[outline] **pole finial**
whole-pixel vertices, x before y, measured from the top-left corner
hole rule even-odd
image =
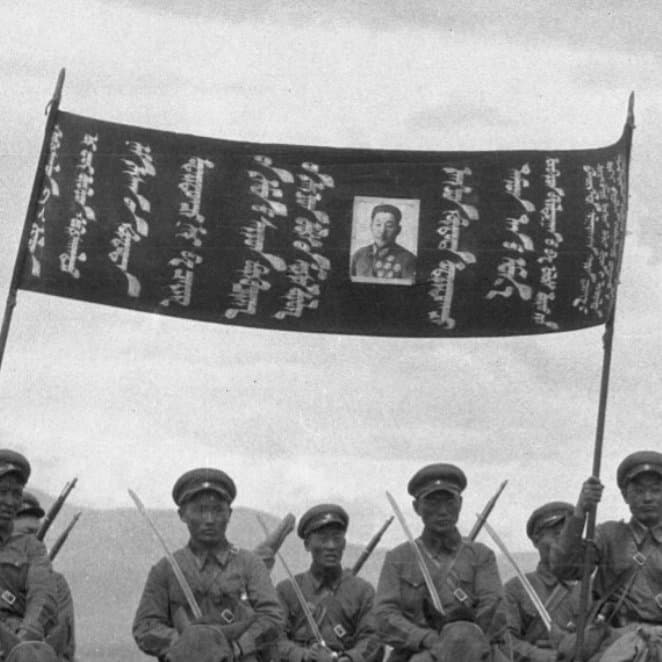
[[[632,91],[629,96],[627,114],[627,118],[626,122],[629,127],[634,128],[634,91]]]

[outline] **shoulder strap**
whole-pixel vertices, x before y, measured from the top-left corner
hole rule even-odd
[[[594,617],[600,614],[605,605],[609,603],[620,591],[620,593],[606,621],[608,625],[619,611],[633,586],[637,576],[644,566],[647,558],[640,552],[649,536],[648,531],[639,544],[635,541],[637,552],[633,555],[632,559],[634,563],[616,578],[603,597],[596,605],[594,612]],[[634,534],[630,530],[634,539]]]

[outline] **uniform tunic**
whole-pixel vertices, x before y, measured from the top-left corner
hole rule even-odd
[[[537,611],[519,579],[515,577],[508,581],[504,586],[508,613],[508,628],[515,662],[544,662],[555,659],[556,655],[549,645],[548,633]],[[576,624],[579,610],[579,586],[575,584],[566,584],[558,580],[547,567],[539,564],[535,572],[525,575],[542,601],[548,609],[552,621],[563,630],[567,629],[570,623]],[[538,646],[535,642],[547,641],[547,646]]]
[[[54,572],[56,587],[57,611],[57,628],[62,630],[62,648],[59,652],[63,660],[69,661],[73,661],[75,656],[75,640],[74,609],[73,600],[69,586],[64,576],[58,572]]]
[[[381,656],[382,649],[376,635],[372,613],[374,590],[368,582],[354,575],[348,570],[344,570],[330,583],[323,583],[309,571],[296,575],[295,579],[300,587],[310,607],[325,642],[330,649],[351,658],[352,662],[369,662]],[[315,641],[290,580],[278,583],[277,592],[285,612],[285,636],[279,643],[280,659],[289,662],[301,662],[306,651]]]
[[[218,624],[241,621],[252,613],[258,614],[256,620],[237,640],[244,656],[252,655],[276,639],[283,622],[282,610],[264,563],[251,552],[229,546],[215,553],[196,550],[190,544],[173,554],[182,570],[205,617],[211,616]],[[193,617],[183,592],[167,559],[163,558],[151,569],[134,619],[133,636],[141,651],[154,656],[163,656],[178,636],[173,619],[176,612],[180,607],[184,608],[189,618]]]
[[[22,627],[27,628],[42,636],[55,621],[56,615],[56,588],[51,566],[45,546],[32,535],[23,533],[14,533],[0,543],[0,620],[16,632]]]
[[[636,565],[639,569],[634,576],[634,581],[613,624],[618,625],[639,622],[662,625],[662,525],[649,529],[635,519],[628,521],[608,521],[596,527],[595,542],[597,572],[594,583],[594,593],[598,600],[605,595],[618,578]],[[567,519],[559,538],[551,548],[551,568],[560,577],[566,579],[580,578],[585,548],[582,543],[583,518],[572,516]],[[619,596],[613,596],[609,601],[615,603]],[[640,561],[643,565],[637,564],[635,558]]]
[[[415,274],[415,266],[416,256],[402,246],[394,244],[380,248],[373,244],[357,249],[351,260],[351,276],[391,279],[413,279]]]
[[[445,611],[449,612],[461,606],[470,610],[476,622],[490,639],[504,634],[506,613],[503,597],[503,588],[493,552],[481,543],[458,540],[458,543],[454,550],[434,555],[426,549],[420,537],[416,542],[422,550]],[[383,642],[394,648],[390,658],[391,662],[406,660],[414,653],[421,650],[424,637],[437,631],[425,618],[424,603],[432,603],[414,552],[408,543],[403,543],[386,554],[377,589],[375,610],[378,632]]]

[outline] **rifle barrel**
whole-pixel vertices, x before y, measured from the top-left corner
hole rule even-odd
[[[504,480],[494,495],[487,503],[483,510],[478,517],[471,530],[468,536],[469,540],[474,541],[491,513],[496,503],[507,484],[509,480]]]
[[[53,561],[61,548],[66,541],[71,531],[76,524],[78,520],[82,514],[82,512],[77,512],[74,516],[70,522],[57,539],[49,551],[49,559]]]
[[[394,516],[390,516],[373,537],[362,552],[352,568],[352,574],[357,575],[381,539],[385,532],[394,520]]]
[[[41,524],[35,535],[39,541],[43,541],[45,535],[61,509],[70,493],[77,483],[77,476],[73,480],[66,483],[61,493],[51,506],[43,519]]]

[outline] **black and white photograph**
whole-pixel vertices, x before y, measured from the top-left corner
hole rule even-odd
[[[352,226],[352,238],[350,271],[351,281],[358,282],[410,285],[414,282],[416,273],[416,257],[420,204],[420,200],[382,198],[358,196],[354,200]]]
[[[658,2],[474,0],[458,3],[435,0],[3,0],[0,11],[0,302],[0,662],[654,662],[662,657],[662,186],[662,24]]]

